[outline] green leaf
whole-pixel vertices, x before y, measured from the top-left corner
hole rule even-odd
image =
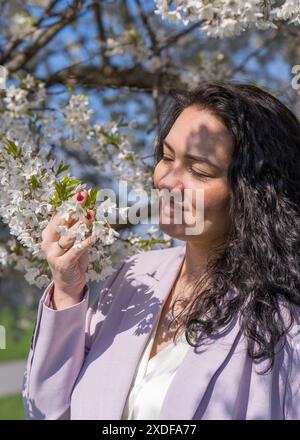
[[[39,188],[41,185],[37,178],[35,178],[37,177],[33,175],[32,177],[31,175],[31,183],[34,189]]]
[[[50,200],[49,199],[49,203],[53,205],[54,207],[58,207],[61,203],[62,202],[67,200],[75,194],[75,189],[77,185],[81,184],[81,181],[77,179],[72,179],[69,174],[64,174],[62,180],[59,180],[54,183],[55,189],[54,197]]]
[[[81,181],[77,179],[73,179],[68,181],[69,185],[76,185],[81,183]]]
[[[203,54],[200,52],[199,52],[195,55],[196,61],[199,65],[203,65],[202,64],[204,60]]]
[[[140,43],[141,43],[142,39],[142,38],[141,34],[134,29],[131,29],[129,33],[129,43],[133,44]]]
[[[30,109],[28,108],[24,110],[24,113],[29,116],[34,116],[34,112]]]
[[[93,188],[90,191],[87,201],[87,205],[89,209],[93,209],[95,205],[97,198],[97,196],[100,191],[100,190],[97,186]]]
[[[0,140],[2,140],[4,141],[6,145],[6,149],[7,153],[14,157],[15,159],[17,158],[21,158],[22,156],[22,151],[21,146],[18,150],[18,148],[14,142],[5,137],[2,134]]]
[[[64,171],[68,170],[70,167],[70,165],[63,165],[63,164],[62,160],[59,165],[55,175],[57,176],[63,172]]]
[[[67,85],[67,90],[70,94],[74,94],[75,93],[75,89],[69,85]]]
[[[103,130],[101,130],[103,129],[99,130],[99,133],[103,135],[107,140],[110,143],[116,146],[118,146],[119,139],[120,138],[116,137],[115,138],[110,135]]]

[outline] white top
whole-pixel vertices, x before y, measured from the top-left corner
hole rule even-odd
[[[149,360],[151,350],[159,320],[158,320],[156,326],[151,335],[140,360],[133,383],[129,391],[122,415],[121,420],[158,420],[162,404],[170,384],[177,370],[189,348],[191,347],[186,341],[184,333],[176,337],[176,341],[170,343]]]

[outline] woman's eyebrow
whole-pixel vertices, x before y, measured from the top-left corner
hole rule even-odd
[[[221,171],[221,168],[212,162],[207,158],[202,156],[195,155],[187,153],[185,156],[187,158],[198,162],[205,163],[215,168],[219,171]],[[173,148],[168,142],[164,140],[163,143],[168,148],[175,154],[175,152]]]

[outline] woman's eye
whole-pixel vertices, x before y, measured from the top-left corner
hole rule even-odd
[[[200,172],[198,172],[194,170],[191,167],[190,170],[194,176],[198,178],[205,179],[209,178],[209,176]],[[173,161],[173,159],[167,156],[163,155],[162,158],[163,161]]]
[[[191,169],[192,173],[193,174],[197,177],[203,179],[208,179],[206,178],[210,177],[205,174],[198,172],[194,171],[196,170]]]
[[[162,160],[167,161],[171,161],[172,159],[164,155],[162,156]]]

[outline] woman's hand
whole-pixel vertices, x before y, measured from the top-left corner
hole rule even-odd
[[[94,242],[90,234],[81,244],[81,249],[77,249],[73,246],[75,238],[60,235],[56,230],[57,226],[62,225],[67,226],[69,230],[73,230],[80,226],[80,221],[75,222],[73,214],[69,221],[65,221],[58,213],[55,213],[45,229],[42,232],[42,239],[41,248],[45,254],[48,263],[51,270],[54,282],[54,290],[52,298],[52,306],[57,310],[73,305],[81,301],[83,296],[83,289],[86,283],[86,278],[85,274],[88,266],[88,249]],[[87,198],[88,194],[86,190],[82,190],[80,195],[73,196],[82,204]],[[95,214],[93,210],[89,210],[87,215],[91,218],[85,218],[84,222],[89,225],[94,219]],[[69,250],[64,250],[58,245],[58,241],[61,246]]]

